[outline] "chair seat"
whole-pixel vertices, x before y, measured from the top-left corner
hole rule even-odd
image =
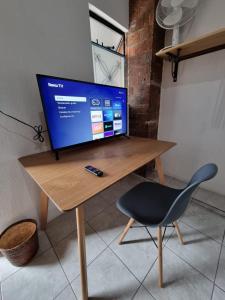
[[[163,220],[177,196],[181,193],[181,189],[175,189],[156,183],[148,182],[144,182],[139,184],[123,195],[117,202],[117,206],[120,211],[126,215],[142,224],[150,226],[157,226]]]

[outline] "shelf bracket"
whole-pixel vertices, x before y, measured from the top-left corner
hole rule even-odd
[[[180,51],[178,48],[176,55],[171,53],[167,53],[168,57],[169,55],[169,60],[171,63],[171,71],[173,79],[173,82],[177,82],[178,73],[179,63],[181,60],[179,55]]]

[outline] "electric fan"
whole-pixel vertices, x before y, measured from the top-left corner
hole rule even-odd
[[[160,0],[157,7],[156,12],[156,20],[159,26],[165,29],[173,30],[172,45],[173,46],[174,46],[179,43],[179,28],[186,24],[187,23],[195,16],[199,2],[199,0]]]

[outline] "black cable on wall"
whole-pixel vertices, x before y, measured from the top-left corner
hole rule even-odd
[[[46,132],[47,132],[47,130],[43,130],[43,129],[42,125],[37,125],[33,126],[21,120],[17,119],[17,118],[6,113],[1,110],[0,109],[0,113],[3,115],[16,121],[33,129],[35,133],[34,137],[33,135],[33,140],[36,141],[38,141],[42,143],[44,142],[44,138],[43,133]]]

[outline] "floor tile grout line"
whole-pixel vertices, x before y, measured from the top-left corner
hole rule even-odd
[[[110,207],[114,204],[116,203],[114,202],[110,203],[108,203],[108,205],[95,215],[91,217],[86,219],[85,217],[85,222],[88,222],[93,219],[99,215],[105,210]],[[77,230],[75,226],[75,229],[64,237],[59,241],[56,242],[57,244],[66,238],[72,233]],[[49,222],[48,225],[55,221],[58,217],[59,219],[61,215],[58,216]],[[106,197],[101,196],[103,199],[107,201],[105,198]]]
[[[225,229],[224,232],[221,246],[219,255],[218,259],[217,266],[214,279],[214,283],[212,292],[211,296],[211,300],[213,299],[213,294],[214,292],[216,279],[219,267],[221,255],[222,255],[223,243],[225,235]]]
[[[147,273],[142,282],[141,285],[143,285],[143,286],[154,299],[156,300],[156,299],[149,290],[145,287],[143,283],[144,283],[145,280],[150,273],[158,259],[158,257],[157,257]],[[175,229],[173,229],[173,230],[166,241],[163,247],[163,249],[164,249],[169,240],[172,236],[175,231]]]
[[[150,273],[156,263],[158,259],[158,257],[157,257],[149,270],[142,282],[141,285],[143,285],[143,286],[149,293],[154,299],[156,299],[152,294],[150,290],[149,290],[145,287],[144,282],[145,281],[147,277]]]
[[[134,277],[141,285],[141,282],[136,276],[130,269],[123,261],[113,250],[113,249],[109,247],[109,250],[110,248],[111,252],[113,252],[113,253],[120,261],[126,268]]]
[[[70,285],[74,295],[75,295],[76,300],[77,299],[76,295],[73,290],[69,280],[66,273],[65,272],[63,267],[61,263],[57,253],[48,235],[46,231],[45,232],[45,233],[48,239],[50,244],[52,247],[54,254],[55,254],[59,264],[64,274],[69,285]],[[63,291],[62,289],[61,293]]]
[[[103,253],[104,252],[109,248],[108,246],[102,250],[96,257],[87,264],[87,270],[88,272],[88,268],[93,264],[96,259],[100,257]],[[80,273],[74,277],[71,281],[71,285],[72,283],[73,282],[78,278],[80,277]]]
[[[110,243],[111,244],[107,244],[98,233],[91,225],[89,222],[89,221],[93,219],[102,213],[103,213],[103,211],[115,205],[115,202],[112,202],[104,208],[98,213],[94,216],[93,216],[89,219],[85,219],[85,223],[87,223],[90,228],[95,232],[104,243],[106,246],[98,255],[87,264],[87,268],[88,267],[107,249],[110,249],[118,258],[133,276],[141,283],[126,265],[111,248],[110,246],[113,242],[121,234],[122,230],[121,231]],[[47,237],[54,252],[65,275],[68,282],[72,289],[73,290],[71,283],[75,280],[81,275],[79,273],[71,282],[68,278],[65,272],[58,256],[55,250],[55,247],[61,242],[77,231],[77,228],[74,229],[74,230],[64,237],[61,240],[57,241],[55,245],[50,241],[50,237],[48,236],[47,231],[45,232]],[[107,201],[103,195],[102,198],[106,200]],[[74,292],[74,290],[73,292],[76,298],[76,296]],[[63,290],[58,294],[59,295]],[[50,249],[49,247],[48,251]],[[64,290],[66,288],[65,286]]]
[[[20,267],[12,273],[0,281],[0,283],[2,283],[9,279],[10,277],[14,275],[20,271],[21,271],[28,266],[30,266],[28,265],[34,261],[32,260],[34,260],[39,257],[41,256],[51,249],[52,249],[52,246],[50,246],[50,247],[38,254],[38,253],[36,254],[28,264]],[[4,256],[2,257],[5,259],[7,259]]]
[[[220,287],[219,285],[215,283],[214,286],[223,291],[224,293],[225,291],[225,289]]]
[[[23,267],[19,267],[19,269],[9,275],[3,279],[2,279],[0,283],[3,283],[7,280],[12,276],[14,275],[23,269]]]
[[[62,237],[63,238],[53,243],[55,244],[52,245],[56,246],[61,242],[67,238],[73,233],[77,231],[76,224],[75,226],[75,228],[70,232],[64,236]],[[90,227],[89,220],[90,220],[103,212],[103,210],[107,209],[105,208],[100,212],[96,214],[96,215],[89,219],[85,219],[85,223],[89,223],[88,224]],[[61,216],[58,216],[58,217],[51,221],[50,223],[54,221],[55,220]],[[75,223],[76,223],[76,216],[75,218]],[[46,232],[47,234],[47,229]]]
[[[77,298],[73,290],[71,285],[69,284],[59,292],[53,299],[54,300],[56,300],[58,296],[62,293],[69,287],[71,287],[71,288],[76,300],[77,300]]]
[[[205,209],[210,209],[210,210],[215,212],[216,211],[221,212],[219,213],[225,214],[225,211],[214,206],[204,202],[201,200],[197,198],[193,197],[192,198],[193,200],[197,202],[198,202],[199,206],[200,204],[201,206],[207,208]]]
[[[136,291],[136,292],[131,299],[132,300],[133,300],[136,295],[138,292],[141,286],[142,288],[142,285],[144,289],[151,295],[154,300],[156,298],[151,294],[149,290],[147,290],[145,286],[144,287],[143,283],[148,275],[152,269],[154,265],[158,259],[158,257],[156,257],[156,258],[153,262],[149,269],[142,280],[141,279],[141,283],[139,287]],[[126,265],[122,260],[113,250],[113,249],[110,248],[118,257],[122,262],[128,269],[132,274],[136,279],[136,277],[133,273]],[[165,242],[163,246],[163,248],[164,248],[166,244],[174,232],[176,230],[173,230],[166,241]],[[140,281],[138,278],[137,280],[140,282]],[[152,241],[150,240],[149,240],[150,242]],[[109,247],[111,245],[110,243]]]
[[[150,273],[156,263],[158,259],[158,257],[157,257],[150,268],[143,280],[141,284],[148,292],[154,299],[156,299],[152,294],[144,285],[145,284],[143,284],[147,277]]]
[[[214,206],[208,204],[194,197],[191,197],[191,201],[190,202],[195,204],[196,205],[201,207],[202,208],[203,208],[213,214],[215,214],[221,217],[224,217],[225,215],[225,211],[222,210]]]
[[[206,237],[220,245],[223,244],[223,239],[222,242],[220,242],[217,240],[206,234],[193,226],[186,222],[181,219],[180,222],[184,224],[184,225],[189,227],[193,229]],[[224,225],[224,229],[225,231],[225,227]]]
[[[87,222],[90,227],[91,227],[93,231],[97,233],[97,234],[105,244],[106,246],[106,248],[100,253],[87,265],[88,267],[107,249],[110,249],[118,258],[122,263],[135,278],[140,282],[140,280],[136,278],[136,277],[132,272],[121,259],[111,248],[110,245],[117,239],[120,234],[119,234],[107,245],[106,243],[90,224]],[[165,248],[169,249],[172,253],[173,251],[174,255],[178,257],[196,271],[207,279],[212,282],[212,280],[210,279],[193,266],[185,260],[178,255],[171,249],[167,247]],[[157,258],[156,258],[146,275],[142,281],[139,287],[139,289],[142,284],[143,286],[143,283],[150,272],[155,264],[157,260]],[[164,248],[172,236],[175,231],[176,230],[173,230],[170,235],[165,244],[164,243]],[[79,273],[71,282],[71,283],[81,275]],[[154,296],[149,292],[151,291],[147,290],[152,297],[154,298]],[[146,289],[144,285],[143,287]],[[201,233],[203,232],[198,231]],[[213,238],[212,240],[214,241]],[[194,227],[193,229],[195,229]],[[221,246],[223,246],[222,244]],[[136,296],[136,293],[135,294]]]
[[[50,244],[54,245],[53,246],[53,247],[57,247],[61,242],[66,240],[70,235],[75,234],[77,233],[77,229],[75,226],[75,229],[70,232],[71,233],[66,234],[63,238],[56,242]],[[88,220],[85,220],[85,224],[87,224],[94,232],[98,234],[90,224]],[[107,245],[103,239],[101,238],[102,241]],[[47,235],[47,230],[46,233]],[[100,237],[99,234],[98,236]],[[86,238],[86,235],[85,236]],[[50,237],[49,238],[50,240]]]
[[[75,224],[75,227],[75,228],[69,233],[62,237],[63,238],[51,244],[55,247],[57,247],[59,244],[60,243],[66,239],[71,235],[77,232],[77,228]],[[97,233],[91,225],[90,226],[89,220],[93,219],[92,218],[90,219],[85,219],[85,223],[87,223],[91,229],[92,229]],[[101,212],[98,213],[94,216],[92,217],[94,218],[103,212],[103,210],[104,210],[108,207],[104,208]],[[76,224],[76,216],[75,218],[75,222]],[[47,231],[46,229],[46,233],[47,235]],[[56,220],[58,218],[57,216]]]
[[[225,239],[225,230],[224,233],[222,241],[222,245],[224,243]]]
[[[140,285],[132,297],[131,300],[135,300],[134,299],[140,290],[142,288],[146,289],[145,290],[149,295],[150,296],[155,300],[158,300],[154,297],[153,296],[149,291],[148,291],[144,285],[140,284]]]
[[[109,203],[108,205],[95,215],[89,218],[85,219],[86,222],[88,222],[92,220],[101,214],[107,209],[108,209],[114,205],[115,205],[115,202],[111,202],[113,203]],[[104,196],[103,198],[105,199]]]
[[[166,248],[170,251],[176,256],[188,265],[193,269],[196,271],[211,282],[213,283],[213,280],[208,278],[207,276],[200,271],[195,267],[188,262],[180,256],[174,252],[175,251],[170,248],[166,246]]]
[[[111,248],[110,246],[120,234],[118,234],[108,246],[105,242],[104,240],[104,242],[106,246],[106,248],[105,248],[91,261],[87,264],[87,268],[99,257],[103,254],[103,252],[107,250],[107,249],[111,251],[119,260],[125,267],[134,277],[140,284],[141,286],[141,282],[133,273],[128,267],[121,259]],[[71,282],[71,283],[75,281],[80,275],[79,273]],[[94,229],[93,230],[98,234]],[[154,261],[153,264],[155,263]]]
[[[87,264],[87,268],[99,257],[103,254],[103,252],[107,250],[107,249],[111,250],[122,263],[135,278],[136,279],[137,279],[140,284],[141,287],[141,283],[131,271],[126,265],[111,248],[110,245],[117,239],[120,234],[121,234],[122,230],[118,234],[108,245],[99,234],[91,225],[87,220],[86,222],[91,228],[100,238],[104,243],[106,246],[106,248],[105,248],[92,260]],[[74,279],[72,279],[71,283],[75,281],[80,275],[79,273]],[[155,263],[154,261],[153,264]],[[172,233],[171,234],[172,236]]]
[[[102,208],[102,210],[97,213],[95,213],[97,214],[90,217],[91,218],[86,218],[85,221],[87,222],[92,220],[101,214],[107,209],[113,205],[114,204],[116,203],[114,202],[110,203],[108,203],[108,205],[106,207]],[[102,197],[103,199],[107,201],[103,196]]]
[[[68,234],[63,237],[63,238],[56,242],[51,242],[51,245],[54,247],[58,247],[61,242],[66,240],[70,235],[75,234],[76,234],[77,230],[76,228]],[[46,230],[46,234],[47,236],[47,232]],[[50,240],[50,237],[49,238]]]
[[[198,270],[196,269],[190,264],[184,260],[179,256],[172,250],[166,246],[166,245],[174,232],[176,231],[174,230],[173,229],[173,233],[171,233],[170,237],[168,239],[165,244],[163,248],[166,248],[170,251],[176,256],[184,262],[189,265],[189,266],[200,274],[207,279],[212,282],[213,281],[207,278],[209,277],[207,277]],[[144,285],[143,284],[145,280],[153,268],[155,264],[158,259],[158,256],[152,265],[150,269],[143,280],[141,284],[143,285],[145,289],[146,289]],[[155,299],[155,298],[148,289],[147,290],[151,295],[154,299]]]
[[[98,236],[104,243],[106,246],[106,248],[105,248],[92,260],[87,264],[87,267],[89,267],[102,253],[108,249],[112,251],[114,253],[110,247],[111,244],[117,239],[120,234],[121,234],[122,230],[121,231],[109,244],[107,244],[95,229],[88,223],[88,224],[91,228]],[[80,275],[80,274],[76,276],[77,277],[73,279],[73,281],[79,277]],[[132,273],[130,270],[129,271]],[[139,279],[138,281],[140,282]],[[127,269],[127,266],[126,267]],[[136,279],[136,276],[135,277]]]
[[[110,243],[113,243],[115,240],[116,239],[119,237],[122,232],[122,228],[121,230],[112,241],[111,240],[109,244],[106,243],[106,242],[101,236],[89,222],[88,224],[92,229],[99,237],[108,247],[112,244]],[[126,226],[125,224],[124,226]]]
[[[132,295],[131,300],[133,300],[137,294],[140,289],[142,285],[140,284],[138,288],[136,290],[134,294]]]

